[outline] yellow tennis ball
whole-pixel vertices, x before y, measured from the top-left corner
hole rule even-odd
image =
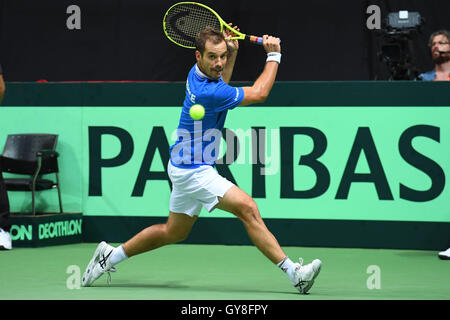
[[[192,119],[197,120],[202,120],[205,114],[205,110],[203,106],[199,104],[195,104],[190,108],[189,113]]]

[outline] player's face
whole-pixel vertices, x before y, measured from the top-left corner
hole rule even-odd
[[[199,69],[209,77],[215,79],[219,79],[223,74],[223,70],[227,61],[227,45],[223,40],[220,44],[215,44],[208,40],[205,44],[205,49],[202,56],[197,50],[196,53],[197,62]]]
[[[449,39],[447,39],[445,35],[438,35],[433,38],[431,45],[431,49],[432,59],[437,63],[439,62],[438,61],[442,60],[441,53],[440,55],[439,51],[450,51],[450,48]],[[449,59],[445,59],[443,60],[447,60]]]

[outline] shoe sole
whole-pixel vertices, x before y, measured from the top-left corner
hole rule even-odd
[[[442,255],[438,255],[438,257],[442,260],[450,260],[450,256]]]
[[[92,258],[89,263],[83,275],[82,280],[82,287],[86,287],[90,286],[93,282],[92,280],[91,282],[91,271],[95,265],[100,260],[100,256],[104,253],[107,248],[107,246],[106,242],[102,241],[97,247]]]
[[[318,269],[316,270],[314,275],[312,279],[308,284],[309,285],[305,286],[303,290],[299,292],[302,294],[307,294],[311,287],[313,286],[314,282],[314,281],[319,274],[321,270],[322,262],[319,260],[317,259],[313,261],[313,262],[317,260],[318,261],[320,262]]]

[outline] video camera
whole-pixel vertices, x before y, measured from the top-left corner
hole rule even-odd
[[[388,14],[384,27],[380,30],[379,34],[381,37],[381,49],[378,53],[379,59],[387,64],[390,74],[389,80],[413,80],[418,76],[419,72],[417,68],[412,65],[411,59],[413,50],[412,47],[412,41],[421,31],[421,27],[424,22],[419,12],[398,11],[400,12],[392,12]]]

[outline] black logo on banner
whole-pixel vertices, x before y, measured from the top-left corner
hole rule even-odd
[[[332,177],[326,165],[321,159],[327,149],[327,138],[324,132],[316,128],[310,127],[279,127],[280,163],[280,198],[312,199],[323,195],[329,188]],[[347,157],[346,165],[342,174],[339,178],[339,184],[336,192],[335,199],[348,199],[352,184],[357,183],[371,184],[379,200],[394,200],[393,194],[373,137],[369,127],[358,127],[350,152]],[[430,201],[438,197],[445,188],[445,173],[439,164],[430,158],[416,150],[413,146],[413,140],[418,137],[430,139],[440,144],[440,127],[425,125],[417,125],[408,128],[402,133],[398,141],[398,151],[405,164],[415,168],[429,177],[432,185],[426,190],[415,190],[400,182],[399,187],[399,198],[406,200],[416,202]],[[89,196],[102,196],[102,168],[110,168],[122,166],[132,158],[134,151],[133,139],[130,133],[121,127],[102,127],[89,127]],[[132,197],[142,197],[147,182],[153,180],[167,180],[170,188],[170,182],[167,172],[167,164],[169,160],[169,144],[163,127],[157,126],[152,129],[145,153],[131,193]],[[231,145],[230,152],[235,152],[231,157],[223,156],[228,161],[218,161],[216,168],[221,175],[238,185],[239,179],[235,179],[229,167],[237,158],[239,151],[239,138],[227,129],[223,129],[223,137],[227,145]],[[264,159],[258,159],[252,166],[252,198],[266,198],[266,182],[265,175],[261,173],[265,165]],[[294,190],[294,166],[305,166],[313,170],[316,178],[314,186],[307,190]],[[110,135],[116,137],[120,143],[120,151],[115,157],[108,159],[102,159],[101,154],[102,147],[101,143],[103,135]],[[308,136],[313,142],[313,149],[309,154],[300,156],[297,162],[292,160],[298,157],[294,153],[294,136]],[[361,153],[364,153],[369,169],[369,173],[355,173]],[[164,171],[149,171],[155,156],[157,150],[164,165]],[[258,139],[265,139],[264,135],[255,134],[251,143],[260,148],[264,148],[264,144],[259,143]],[[260,132],[265,127],[255,127],[256,132]],[[260,154],[261,149],[255,151]]]

